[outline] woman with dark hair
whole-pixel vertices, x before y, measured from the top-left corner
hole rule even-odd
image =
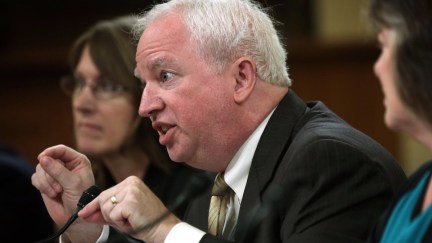
[[[69,58],[69,65],[73,75],[62,78],[61,85],[63,89],[72,99],[72,107],[74,122],[74,129],[77,149],[91,159],[96,182],[101,189],[106,189],[132,175],[138,176],[161,198],[164,203],[169,204],[181,190],[187,178],[196,171],[188,167],[171,162],[165,148],[159,144],[157,132],[151,127],[150,119],[138,117],[138,111],[142,90],[139,80],[134,76],[136,45],[132,42],[131,30],[136,21],[132,15],[99,22],[90,28],[77,39],[71,50]],[[183,208],[176,211],[181,217],[183,212]]]
[[[370,0],[370,16],[378,31],[378,40],[382,47],[381,55],[375,64],[374,70],[380,81],[384,95],[385,115],[385,122],[390,129],[408,134],[432,150],[432,1],[428,0]],[[432,167],[432,162],[427,162],[416,171],[402,189],[397,198],[372,233],[370,242],[411,242],[432,242],[432,181],[431,177]]]

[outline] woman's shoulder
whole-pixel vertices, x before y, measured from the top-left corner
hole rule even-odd
[[[417,184],[417,182],[421,180],[426,173],[428,173],[432,172],[432,160],[430,161],[428,161],[423,164],[409,177],[407,185],[409,189],[410,188],[411,188]]]

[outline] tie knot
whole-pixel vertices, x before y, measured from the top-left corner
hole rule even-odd
[[[228,185],[226,183],[224,179],[224,178],[223,174],[219,173],[216,178],[212,189],[212,196],[224,196],[229,189],[230,189]]]

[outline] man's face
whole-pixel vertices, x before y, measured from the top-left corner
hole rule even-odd
[[[195,167],[215,171],[223,170],[229,161],[224,160],[216,163],[211,161],[218,161],[229,145],[229,139],[236,134],[229,134],[227,127],[231,123],[230,114],[234,102],[232,97],[234,80],[228,69],[220,74],[214,74],[209,66],[193,50],[193,44],[189,39],[189,34],[177,15],[168,15],[151,23],[143,34],[139,42],[136,56],[137,66],[136,72],[145,85],[139,110],[139,115],[150,117],[153,126],[159,133],[159,142],[167,147],[171,159],[178,162],[185,162]]]

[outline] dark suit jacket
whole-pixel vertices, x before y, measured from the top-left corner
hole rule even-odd
[[[293,91],[289,91],[273,113],[262,135],[254,155],[239,213],[235,242],[268,242],[343,243],[363,242],[367,237],[369,231],[385,208],[397,189],[406,178],[403,172],[391,155],[380,145],[369,137],[350,126],[332,112],[322,102],[314,102],[306,104],[295,95]],[[191,204],[185,216],[185,221],[205,231],[207,230],[207,218],[210,201],[210,191]],[[207,234],[200,242],[206,243],[223,241]],[[255,227],[263,219],[262,223]]]

